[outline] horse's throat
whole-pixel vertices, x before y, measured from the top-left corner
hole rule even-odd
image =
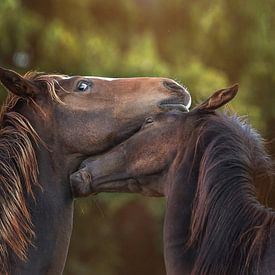
[[[35,234],[33,245],[29,247],[28,254],[28,258],[27,263],[19,262],[12,267],[15,274],[29,274],[30,268],[33,274],[62,274],[66,259],[72,230],[73,212],[73,202],[65,170],[57,171],[56,167],[53,167],[51,160],[47,157],[47,154],[39,154],[37,158],[39,166],[39,182],[42,188],[35,186],[33,190],[35,196],[35,200],[29,198],[28,202]]]
[[[167,204],[165,217],[164,234],[164,241],[165,259],[167,275],[174,274],[172,275],[190,274],[194,261],[194,251],[190,248],[187,249],[187,245],[190,235],[191,215],[192,211],[191,207],[195,191],[195,185],[186,182],[187,175],[182,174],[180,178],[176,179],[171,188],[167,200]]]

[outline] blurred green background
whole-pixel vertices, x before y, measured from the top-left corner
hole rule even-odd
[[[253,126],[257,128],[267,140],[271,155],[275,156],[275,143],[271,142],[275,134],[275,0],[256,1],[204,0],[191,1],[174,0],[48,0],[0,0],[0,65],[22,72],[33,70],[71,74],[95,75],[115,77],[148,76],[164,76],[173,78],[188,87],[193,97],[193,103],[198,102],[215,90],[237,82],[240,83],[240,92],[237,98],[231,105],[232,109],[242,115],[247,115]],[[65,275],[140,275],[165,274],[164,269],[162,249],[162,224],[165,203],[163,199],[155,199],[132,195],[103,194],[76,202],[75,223]],[[275,206],[275,191],[270,200],[270,206]],[[0,102],[6,97],[5,91],[1,88]]]

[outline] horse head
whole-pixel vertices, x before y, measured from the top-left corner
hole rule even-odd
[[[11,273],[28,274],[29,270],[36,274],[58,274],[62,273],[67,252],[72,226],[73,200],[68,182],[69,176],[88,155],[98,154],[115,146],[139,130],[145,117],[163,112],[165,107],[175,105],[189,108],[191,100],[190,95],[186,89],[172,80],[164,78],[122,78],[116,79],[86,76],[72,76],[38,73],[29,73],[23,76],[11,70],[0,68],[0,80],[10,94],[0,111],[0,179],[1,187],[0,194],[1,208],[6,210],[0,212],[0,247],[0,272],[5,274],[9,266]]]

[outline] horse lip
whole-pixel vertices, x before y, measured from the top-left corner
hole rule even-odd
[[[160,104],[181,104],[185,105],[184,98],[178,97],[174,97],[176,96],[168,98],[167,98],[161,101],[160,100]]]
[[[187,106],[186,106],[182,103],[160,103],[159,106],[161,109],[168,110],[178,110],[182,112],[189,112],[189,110]]]
[[[174,110],[176,109],[183,112],[189,112],[189,108],[191,104],[190,103],[191,99],[186,105],[185,99],[176,97],[173,97],[163,100],[159,103],[159,107],[162,109],[170,110]]]

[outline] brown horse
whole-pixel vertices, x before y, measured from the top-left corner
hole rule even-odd
[[[32,73],[28,74],[23,77],[12,71],[0,68],[0,80],[10,93],[0,112],[0,270],[0,274],[60,274],[63,270],[72,229],[73,205],[73,198],[70,191],[69,176],[87,156],[100,153],[123,141],[138,130],[141,126],[145,117],[151,114],[162,112],[162,108],[169,107],[174,104],[186,109],[190,104],[190,96],[184,88],[172,80],[159,78],[110,79],[92,77],[72,77]]]
[[[175,112],[164,113],[148,118],[140,131],[126,141],[107,153],[84,161],[80,170],[71,176],[71,183],[75,196],[82,196],[97,192],[134,192],[152,196],[164,194],[167,198],[167,206],[165,218],[164,235],[165,258],[167,274],[171,275],[190,274],[194,275],[275,274],[275,214],[269,209],[264,208],[256,198],[255,187],[259,181],[270,182],[272,170],[270,160],[265,152],[261,137],[245,122],[234,116],[216,113],[215,110],[233,98],[237,91],[237,85],[233,87],[219,91],[189,113]]]

